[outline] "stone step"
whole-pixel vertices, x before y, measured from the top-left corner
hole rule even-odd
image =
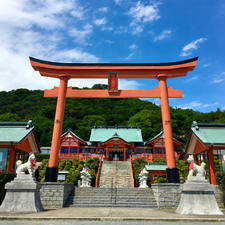
[[[120,188],[116,189],[106,188],[76,188],[74,192],[69,197],[66,203],[66,207],[118,207],[141,208],[157,208],[157,204],[150,188],[146,189],[132,188]]]
[[[112,199],[110,198],[121,200],[119,199],[124,200],[124,199],[128,201],[148,201],[155,200],[154,196],[145,197],[143,196],[138,197],[134,196],[118,196],[117,194],[116,198],[115,195],[109,196],[102,196],[98,195],[100,196],[79,196],[69,197],[68,200],[71,199],[76,199],[83,200],[88,199],[99,200]]]
[[[120,205],[129,204],[144,205],[155,205],[155,202],[151,201],[147,202],[141,201],[125,201],[109,200],[103,202],[99,200],[100,201],[95,200],[97,201],[87,201],[89,200],[83,201],[82,202],[77,200],[75,201],[73,201],[70,203],[74,205],[79,204],[115,204]]]
[[[111,208],[115,207],[120,208],[157,208],[157,206],[153,205],[147,205],[139,204],[141,205],[133,204],[125,204],[121,205],[109,204],[75,204],[69,207],[80,208],[105,208],[103,207],[107,208]],[[64,206],[67,207],[69,206]]]

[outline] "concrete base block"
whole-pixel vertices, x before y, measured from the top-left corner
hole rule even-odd
[[[0,212],[19,213],[32,213],[42,211],[44,210],[40,200],[40,196],[39,192],[40,188],[40,184],[34,180],[34,179],[31,175],[23,174],[18,174],[16,178],[12,181],[9,184],[8,182],[5,186],[6,191],[7,190],[5,198],[0,208]]]
[[[187,214],[206,215],[223,215],[223,214],[220,210],[217,204],[214,193],[215,193],[215,186],[212,185],[207,182],[204,178],[205,177],[201,177],[195,176],[197,177],[191,177],[193,178],[187,180],[185,184],[183,184],[182,192],[180,202],[177,209],[176,208],[176,213],[183,214]]]

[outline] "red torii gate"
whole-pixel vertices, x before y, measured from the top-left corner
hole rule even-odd
[[[182,90],[173,90],[171,87],[167,88],[167,79],[184,76],[190,71],[194,69],[197,63],[198,57],[182,61],[166,63],[61,63],[45,61],[30,57],[30,61],[33,68],[43,76],[51,77],[60,79],[60,86],[53,89],[44,91],[44,97],[57,97],[57,103],[52,140],[51,151],[49,162],[49,166],[46,171],[46,181],[53,182],[57,181],[58,163],[58,153],[60,146],[60,138],[62,130],[66,97],[71,98],[161,98],[161,109],[165,141],[167,164],[167,177],[169,183],[179,183],[179,175],[176,166],[174,150],[169,106],[169,102],[168,98],[182,98]],[[153,78],[157,79],[159,83],[159,87],[156,87],[152,90],[118,90],[118,78],[123,79],[131,78],[135,79],[142,78]],[[84,78],[82,79],[95,78],[108,79],[108,90],[73,90],[72,87],[67,87],[68,80],[72,78]]]

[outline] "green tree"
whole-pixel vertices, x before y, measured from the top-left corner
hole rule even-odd
[[[133,116],[129,118],[128,125],[133,126],[137,125],[140,129],[141,127],[143,137],[145,140],[149,140],[150,139],[159,133],[162,128],[161,117],[159,110],[157,111],[144,109],[140,111]]]
[[[14,113],[11,113],[8,112],[0,114],[0,121],[4,121],[9,122],[19,121],[20,119],[18,115]]]

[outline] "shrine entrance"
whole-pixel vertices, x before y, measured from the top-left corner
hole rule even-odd
[[[108,160],[112,161],[110,160],[115,160],[124,161],[124,153],[123,149],[119,149],[115,150],[113,149],[109,149],[109,151]]]
[[[51,151],[48,168],[47,168],[45,177],[46,181],[53,182],[57,182],[58,166],[58,159],[60,144],[60,139],[62,132],[64,113],[66,98],[160,98],[161,104],[162,121],[164,133],[167,164],[167,173],[168,183],[179,183],[179,178],[178,169],[176,168],[175,155],[173,143],[172,131],[169,104],[169,98],[182,98],[182,90],[175,90],[171,87],[167,88],[167,79],[184,76],[195,68],[198,58],[194,58],[182,61],[165,63],[63,63],[44,61],[30,57],[31,64],[35,71],[39,71],[42,76],[45,76],[60,79],[60,86],[53,89],[44,91],[44,97],[53,98],[57,98],[57,103],[52,140]],[[119,79],[142,79],[140,78],[151,79],[157,79],[160,87],[156,87],[152,90],[118,90],[118,83]],[[72,89],[72,87],[67,87],[68,80],[74,78],[88,79],[90,78],[95,79],[99,78],[104,79],[108,79],[108,90],[98,90]],[[108,149],[106,149],[106,155],[108,155]]]
[[[106,160],[112,160],[116,159],[122,161],[126,161],[127,157],[127,153],[126,155],[127,150],[130,146],[130,144],[117,136],[117,134],[112,138],[111,138],[105,142],[102,143],[101,146],[102,147],[106,149]]]

